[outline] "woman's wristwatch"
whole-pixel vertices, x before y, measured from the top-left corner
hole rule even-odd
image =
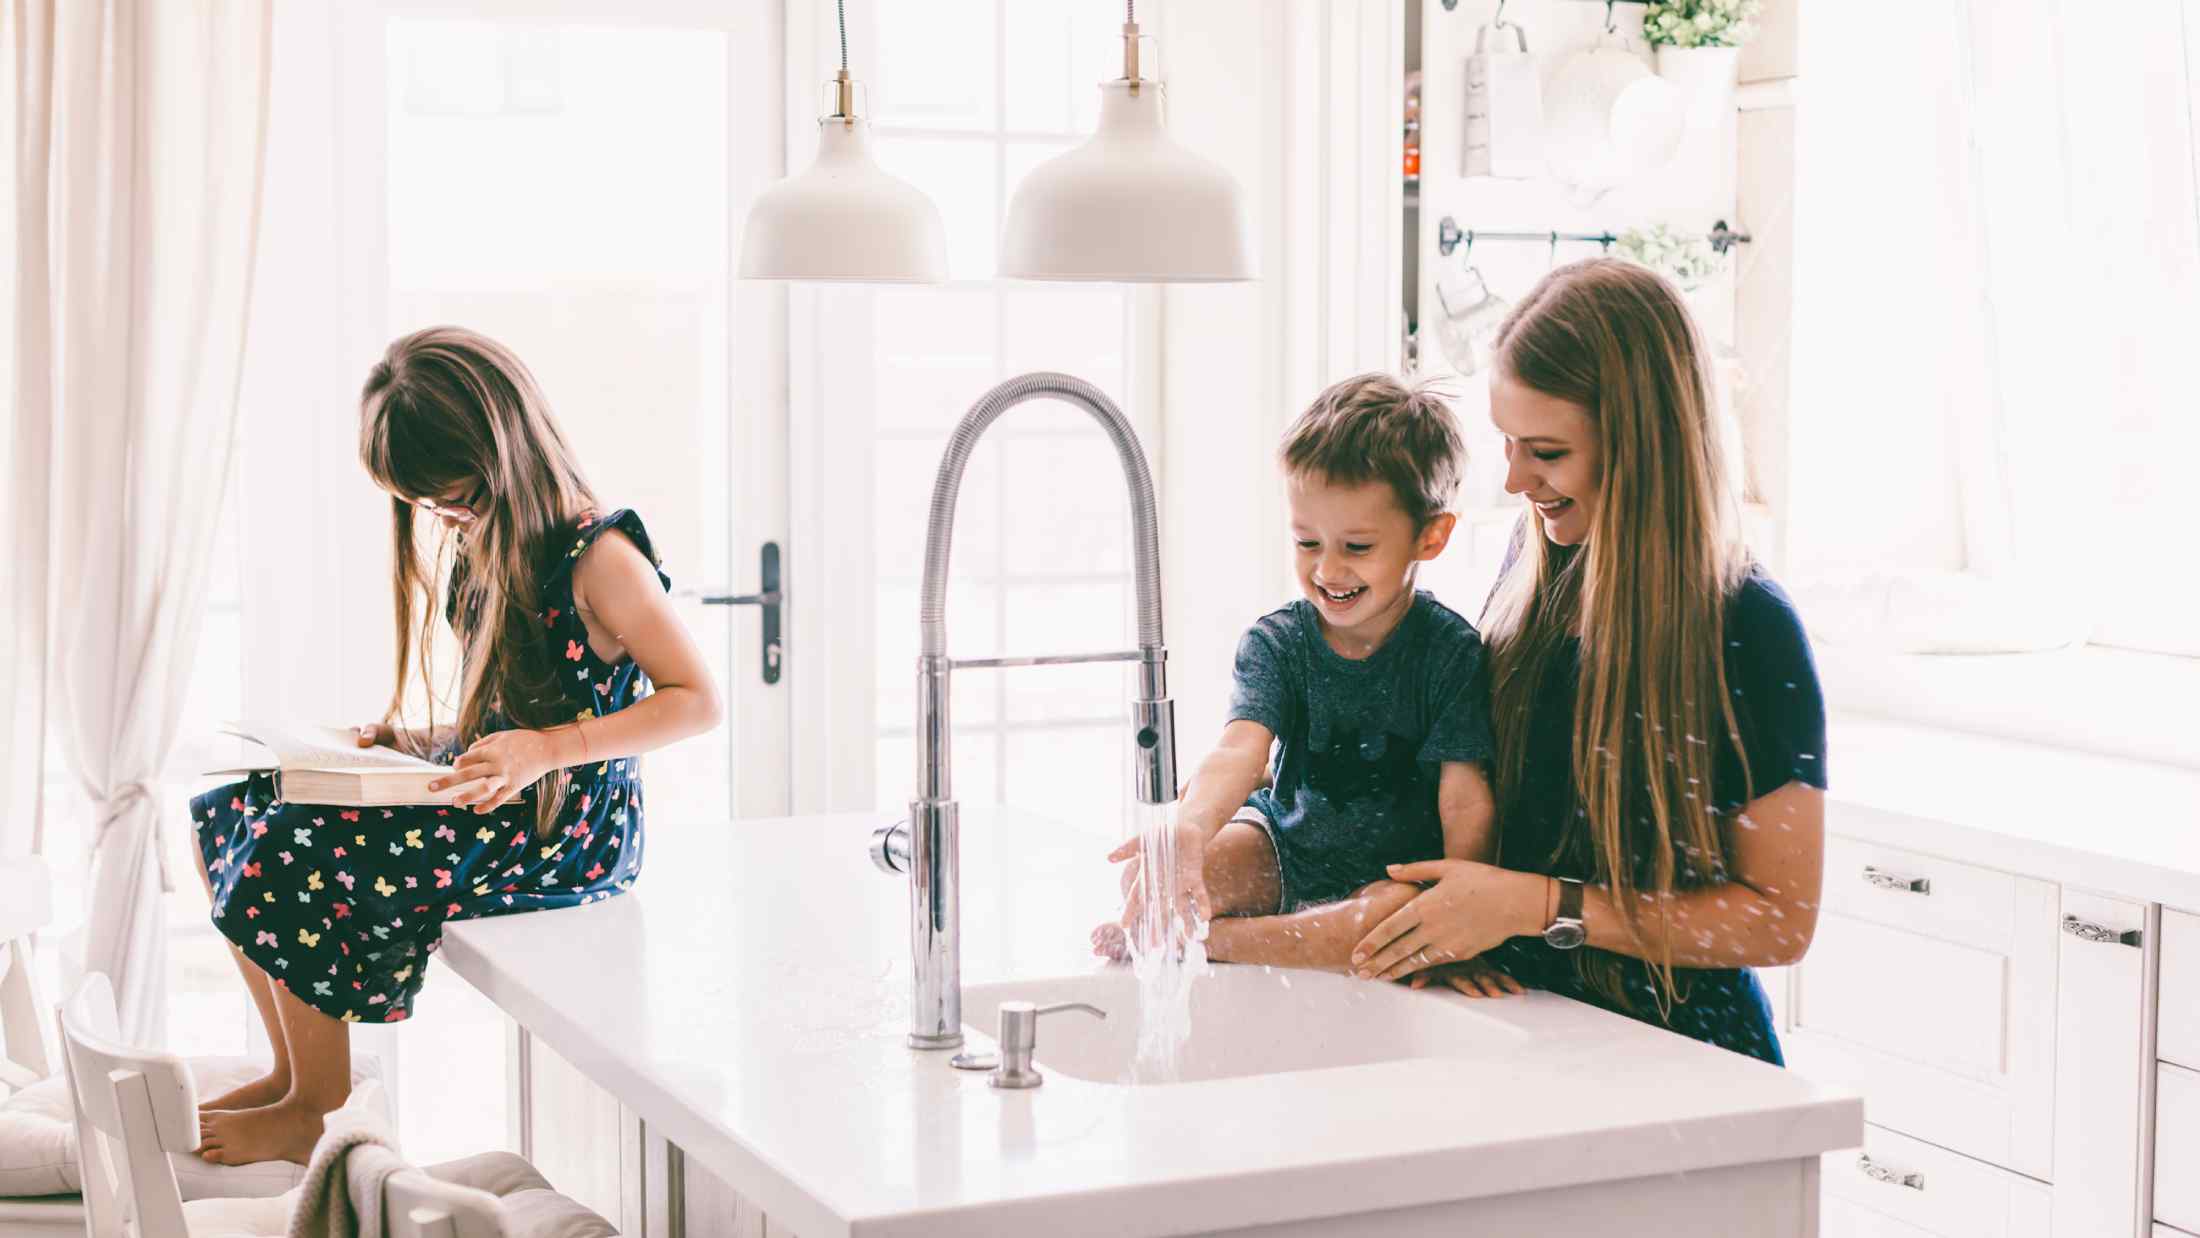
[[[1560,877],[1554,879],[1558,882],[1559,894],[1556,914],[1542,932],[1542,939],[1551,947],[1562,950],[1571,950],[1582,946],[1587,938],[1583,914],[1584,883],[1576,879]]]

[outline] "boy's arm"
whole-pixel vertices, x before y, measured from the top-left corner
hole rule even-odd
[[[1228,723],[1217,746],[1201,762],[1183,792],[1178,817],[1179,825],[1195,827],[1202,843],[1212,839],[1265,780],[1274,736],[1268,727],[1242,717]]]
[[[1480,763],[1446,761],[1441,764],[1437,798],[1445,858],[1489,862],[1495,859],[1494,796],[1488,779]]]
[[[1287,914],[1256,917],[1219,917],[1211,923],[1207,945],[1211,957],[1229,962],[1338,971],[1348,970],[1349,955],[1367,931],[1412,900],[1420,891],[1415,885],[1380,880],[1342,901]],[[1437,797],[1446,858],[1487,861],[1494,856],[1494,796],[1478,762],[1442,762]]]

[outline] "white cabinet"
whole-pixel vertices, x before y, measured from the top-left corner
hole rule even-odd
[[[2142,1102],[2153,1067],[2145,1014],[2145,905],[2064,889],[2062,899],[2055,1058],[2054,1231],[2057,1238],[2129,1238],[2141,1223],[2140,1189],[2144,1140]]]
[[[2200,1072],[2164,1062],[2158,1066],[2155,1119],[2153,1216],[2156,1221],[2200,1232]]]
[[[2200,1064],[2200,918],[1857,836],[1887,836],[1887,818],[1831,801],[1821,917],[1811,951],[1789,976],[1785,1041],[1790,1068],[1862,1091],[1869,1125],[1865,1151],[1827,1157],[1822,1225],[1827,1238],[1891,1235],[2128,1238],[2154,1224],[2200,1233],[2200,1066],[2183,1066],[2172,1054]],[[2150,1009],[2149,945],[2160,952],[2159,1001]]]
[[[2052,1176],[2058,915],[2057,886],[1947,859],[1834,835],[1828,839],[1822,912],[1810,952],[1790,978],[1792,1028],[1785,1039],[1790,1065],[1797,1071],[1854,1087],[1865,1095],[1867,1121],[2045,1181]],[[1836,803],[1828,805],[1830,830],[1858,810]]]
[[[2049,1189],[2044,1184],[1876,1126],[1867,1125],[1863,1150],[1830,1153],[1823,1159],[1822,1231],[1831,1238],[2049,1238]]]
[[[2161,914],[2161,956],[2159,984],[2157,1053],[2160,1059],[2200,1071],[2200,915],[2165,908]]]

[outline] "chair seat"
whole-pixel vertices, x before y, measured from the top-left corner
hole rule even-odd
[[[10,1201],[5,1197],[50,1197],[81,1187],[71,1101],[65,1079],[57,1075],[0,1101],[0,1205]],[[213,1165],[187,1153],[172,1157],[183,1199],[277,1196],[299,1184],[304,1167],[286,1162],[264,1162],[240,1166]],[[241,1057],[204,1057],[191,1059],[193,1077],[201,1098],[217,1095],[260,1075],[266,1064]],[[354,1086],[382,1078],[379,1060],[362,1053],[354,1057]]]
[[[296,1195],[295,1191],[281,1196],[262,1198],[204,1199],[184,1202],[183,1213],[190,1238],[284,1238],[288,1231],[290,1216]]]
[[[0,1198],[0,1233],[10,1238],[84,1238],[86,1224],[81,1196],[71,1194],[18,1198]]]

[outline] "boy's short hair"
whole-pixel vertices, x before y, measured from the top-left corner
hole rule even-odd
[[[1283,467],[1292,475],[1318,474],[1332,483],[1348,485],[1385,481],[1417,530],[1451,507],[1461,484],[1465,452],[1457,422],[1435,385],[1426,380],[1407,385],[1387,373],[1370,372],[1341,381],[1323,391],[1286,431],[1279,454]]]

